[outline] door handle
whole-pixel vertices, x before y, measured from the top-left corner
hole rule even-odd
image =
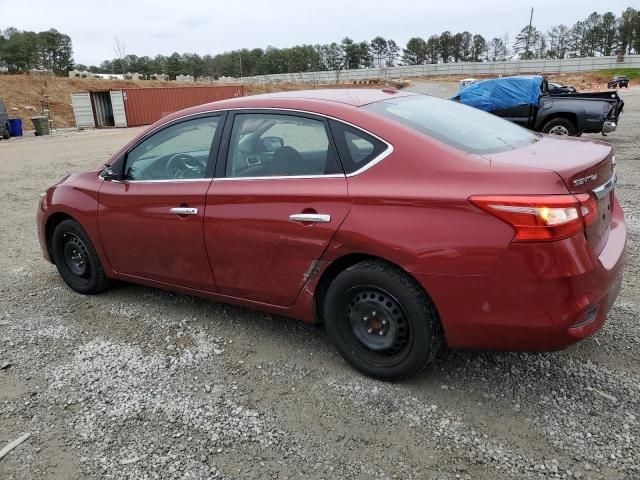
[[[197,208],[185,207],[175,207],[170,209],[170,212],[176,215],[196,215],[198,214],[198,210]]]
[[[293,214],[288,217],[292,221],[314,223],[327,223],[331,221],[331,216],[327,214],[307,214],[301,213],[303,214]]]

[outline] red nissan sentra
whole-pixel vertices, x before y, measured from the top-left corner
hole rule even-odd
[[[342,356],[359,371],[385,380],[406,377],[431,361],[443,342],[454,348],[514,350],[558,350],[595,333],[601,327],[621,285],[626,236],[623,213],[614,193],[616,178],[612,147],[601,141],[541,136],[484,112],[446,100],[392,90],[318,90],[238,98],[186,109],[158,121],[97,169],[68,176],[42,194],[38,215],[39,238],[45,258],[55,263],[66,284],[84,295],[102,291],[115,280],[124,280],[252,307],[313,322],[323,322]]]

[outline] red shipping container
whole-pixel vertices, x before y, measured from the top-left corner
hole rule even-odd
[[[186,87],[126,88],[122,89],[128,127],[151,124],[169,114],[185,108],[220,100],[237,97],[245,95],[242,84],[237,86],[208,86]]]

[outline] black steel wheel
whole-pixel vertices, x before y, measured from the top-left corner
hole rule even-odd
[[[91,241],[86,233],[76,221],[69,219],[58,224],[52,234],[52,240],[51,247],[53,259],[61,276],[72,289],[80,293],[87,294],[97,293],[109,287],[112,283],[105,273]]]
[[[416,282],[396,267],[377,261],[366,261],[355,265],[340,273],[329,286],[324,304],[325,322],[329,334],[344,358],[354,367],[367,375],[386,380],[394,380],[407,377],[432,361],[440,346],[442,339],[440,324],[431,301]]]
[[[82,240],[72,233],[68,232],[63,234],[63,257],[67,269],[77,277],[88,279],[90,278],[91,268],[88,251]]]
[[[413,339],[411,326],[407,319],[407,314],[395,297],[382,288],[372,285],[354,287],[345,293],[340,299],[346,304],[339,306],[346,316],[347,321],[341,324],[344,334],[351,335],[358,341],[359,345],[354,342],[354,347],[358,350],[360,356],[388,365],[396,364],[405,357]]]

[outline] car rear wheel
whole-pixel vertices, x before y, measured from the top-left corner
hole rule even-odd
[[[10,133],[8,125],[5,125],[2,132],[2,138],[5,139],[5,140],[10,138]]]
[[[324,302],[325,322],[328,333],[340,353],[353,367],[367,375],[384,380],[397,380],[411,375],[432,361],[442,342],[442,333],[436,311],[431,301],[416,282],[397,268],[379,261],[365,261],[352,266],[340,273],[329,286]]]
[[[565,118],[557,117],[559,118],[554,118],[547,122],[543,127],[542,132],[548,134],[564,136],[576,136],[576,128],[574,124],[569,120]]]
[[[109,287],[112,282],[106,275],[93,245],[87,234],[76,221],[69,219],[62,222],[56,226],[52,236],[52,252],[54,261],[60,274],[69,287],[82,294],[92,294],[97,293]]]

